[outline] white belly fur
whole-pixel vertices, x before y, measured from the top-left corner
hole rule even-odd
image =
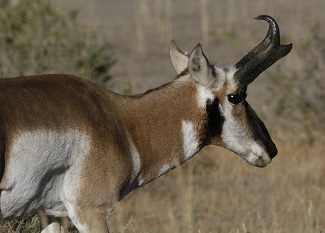
[[[88,153],[90,145],[90,141],[86,134],[74,129],[63,132],[54,132],[42,130],[22,132],[14,140],[12,148],[8,148],[5,153],[9,153],[9,166],[6,170],[7,176],[6,182],[7,188],[1,192],[0,207],[2,217],[18,217],[30,212],[34,212],[39,208],[44,208],[46,213],[55,216],[67,216],[65,204],[64,203],[66,199],[72,201],[76,198],[80,178],[80,174],[83,164],[84,158]]]

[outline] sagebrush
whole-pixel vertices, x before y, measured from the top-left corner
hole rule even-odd
[[[86,29],[77,22],[77,12],[73,11],[66,14],[62,14],[51,5],[48,1],[34,0],[22,0],[15,4],[7,0],[0,0],[0,63],[3,77],[21,76],[34,74],[49,73],[67,73],[77,75],[94,81],[100,84],[106,83],[111,77],[110,70],[115,61],[113,54],[108,44],[102,42],[94,30]]]

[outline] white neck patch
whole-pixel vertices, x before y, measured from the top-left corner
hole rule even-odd
[[[184,161],[188,160],[189,159],[197,153],[199,149],[199,143],[197,139],[197,136],[195,128],[193,123],[189,121],[184,121],[183,119],[182,124],[182,129],[183,141]]]

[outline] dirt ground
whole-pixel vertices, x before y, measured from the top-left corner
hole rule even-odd
[[[325,232],[325,163],[324,132],[319,132],[316,140],[310,144],[292,138],[281,132],[277,132],[274,137],[279,148],[279,154],[271,165],[264,169],[253,168],[236,156],[220,148],[208,147],[193,159],[164,177],[128,195],[116,209],[110,221],[112,232],[231,232],[235,233],[284,232],[316,233]],[[258,114],[268,115],[268,108],[267,104],[272,97],[268,87],[267,73],[280,68],[284,72],[295,69],[298,73],[303,64],[308,63],[301,54],[301,49],[310,38],[310,29],[318,23],[325,23],[325,0],[286,0],[264,1],[246,0],[239,1],[185,0],[176,1],[168,0],[121,0],[117,1],[97,0],[88,1],[84,0],[75,1],[55,0],[55,5],[64,12],[76,8],[80,13],[79,18],[88,27],[99,29],[103,39],[110,43],[118,60],[112,71],[113,79],[108,84],[109,88],[121,93],[126,92],[138,93],[173,80],[176,74],[171,65],[168,53],[168,44],[173,38],[184,51],[191,51],[198,42],[202,43],[204,51],[210,62],[222,66],[233,65],[263,39],[267,31],[267,23],[252,19],[261,14],[270,14],[279,22],[282,43],[294,43],[293,51],[285,58],[279,61],[250,85],[248,99]],[[266,122],[268,128],[273,128]]]

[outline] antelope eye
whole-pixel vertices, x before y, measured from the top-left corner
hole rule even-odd
[[[233,93],[235,94],[231,94],[227,95],[227,98],[229,102],[235,105],[241,103],[243,101],[243,97],[239,94]]]

